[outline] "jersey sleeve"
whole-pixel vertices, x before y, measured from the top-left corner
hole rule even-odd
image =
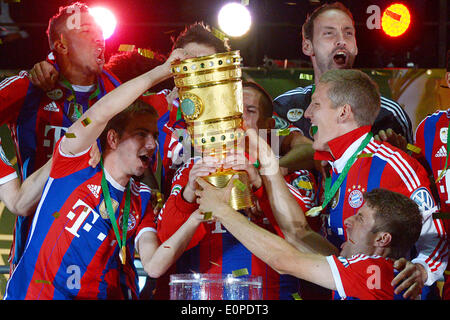
[[[74,155],[68,155],[63,153],[60,148],[60,145],[63,139],[67,138],[64,136],[56,143],[53,154],[52,165],[50,173],[50,177],[55,178],[61,178],[83,169],[89,166],[88,162],[90,158],[90,152],[91,146],[86,150]]]
[[[1,145],[0,143],[0,159],[1,157],[0,166],[0,185],[2,185],[8,182],[17,178],[18,176],[16,171],[7,158],[5,154]]]
[[[160,117],[166,113],[168,109],[168,103],[165,95],[163,91],[159,93],[151,94],[146,93],[139,98],[139,99],[153,107],[157,112],[158,113],[158,117]]]
[[[0,83],[0,124],[4,124],[13,123],[17,121],[21,108],[24,103],[29,86],[30,82],[27,76],[27,72],[23,71],[19,73],[19,75],[7,78]]]
[[[187,221],[190,216],[199,206],[196,202],[190,203],[184,200],[182,196],[182,190],[187,185],[189,178],[189,173],[193,165],[193,162],[189,162],[177,171],[174,177],[172,185],[171,192],[158,217],[157,226],[158,237],[162,243],[168,239]],[[187,250],[197,245],[204,236],[206,232],[202,223],[200,224],[187,247]]]
[[[342,257],[328,256],[327,261],[331,269],[332,274],[338,294],[343,299],[351,297],[357,298],[363,300],[389,300],[393,299],[393,288],[391,284],[394,272],[392,267],[387,264],[384,258],[379,257],[374,259],[364,255],[356,255],[349,259]]]
[[[146,206],[146,208],[143,217],[140,222],[137,228],[136,233],[135,240],[135,244],[137,244],[139,239],[143,233],[148,232],[152,232],[157,233],[156,218],[155,214],[154,212],[150,201],[147,201]]]

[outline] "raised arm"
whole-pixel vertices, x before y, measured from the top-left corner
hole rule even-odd
[[[203,212],[212,212],[213,216],[221,222],[226,229],[248,249],[255,255],[279,273],[282,274],[289,274],[294,276],[314,283],[329,289],[335,290],[335,284],[331,269],[325,256],[318,254],[301,252],[288,242],[280,237],[260,227],[248,220],[248,218],[231,208],[227,203],[228,199],[223,195],[229,195],[233,184],[231,181],[227,188],[219,189],[214,187],[201,179],[196,180],[203,190],[197,190],[198,201],[200,205],[199,209]]]
[[[160,245],[156,233],[148,232],[144,233],[139,239],[138,244],[138,250],[144,269],[150,277],[157,278],[166,272],[169,268],[180,256],[184,251],[200,223],[203,221],[203,215],[197,209],[182,226],[168,239]]]
[[[34,211],[41,197],[42,192],[49,175],[52,161],[51,158],[46,164],[30,176],[20,185],[20,182],[18,178],[12,180],[0,186],[0,199],[4,202],[6,207],[15,215],[28,216]]]
[[[320,253],[324,255],[334,254],[338,254],[338,249],[335,247],[323,237],[312,230],[309,225],[302,210],[288,188],[286,182],[278,168],[278,162],[269,145],[262,138],[258,136],[254,130],[248,130],[247,134],[249,138],[249,142],[250,150],[258,150],[256,155],[260,163],[260,171],[269,199],[274,216],[287,241],[303,251]]]
[[[149,88],[170,77],[171,76],[170,67],[170,63],[175,60],[189,58],[183,49],[178,49],[173,51],[171,55],[165,63],[121,85],[106,95],[98,101],[81,116],[68,130],[66,134],[67,139],[63,139],[61,143],[61,150],[67,154],[76,154],[85,150],[92,145],[104,129],[108,121],[117,114],[124,110]]]

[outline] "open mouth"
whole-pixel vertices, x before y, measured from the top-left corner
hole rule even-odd
[[[150,162],[150,157],[146,155],[142,155],[140,156],[139,157],[139,158],[141,161],[144,167],[148,167]]]
[[[346,52],[341,50],[338,50],[333,57],[334,62],[338,65],[345,65],[347,61],[348,56]]]

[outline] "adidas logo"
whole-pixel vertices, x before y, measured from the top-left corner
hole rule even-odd
[[[59,112],[59,109],[55,102],[52,102],[50,103],[44,107],[44,110],[49,111],[55,112]]]
[[[441,147],[435,155],[435,157],[446,157],[447,155],[447,151],[445,147],[443,146],[441,146]]]
[[[99,198],[99,193],[101,189],[101,186],[97,185],[94,185],[91,184],[87,185],[87,187],[92,193],[95,197],[95,198]]]

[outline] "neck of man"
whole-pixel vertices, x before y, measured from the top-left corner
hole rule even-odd
[[[87,86],[94,85],[96,82],[96,74],[88,72],[85,72],[85,70],[76,66],[66,57],[62,57],[57,60],[58,64],[60,67],[60,72],[63,77],[68,80],[70,84],[74,85]]]
[[[104,167],[105,169],[112,178],[119,184],[123,187],[126,187],[131,177],[131,175],[129,175],[124,172],[123,167],[120,162],[117,158],[117,153],[106,150],[104,153],[104,157],[103,161]]]

